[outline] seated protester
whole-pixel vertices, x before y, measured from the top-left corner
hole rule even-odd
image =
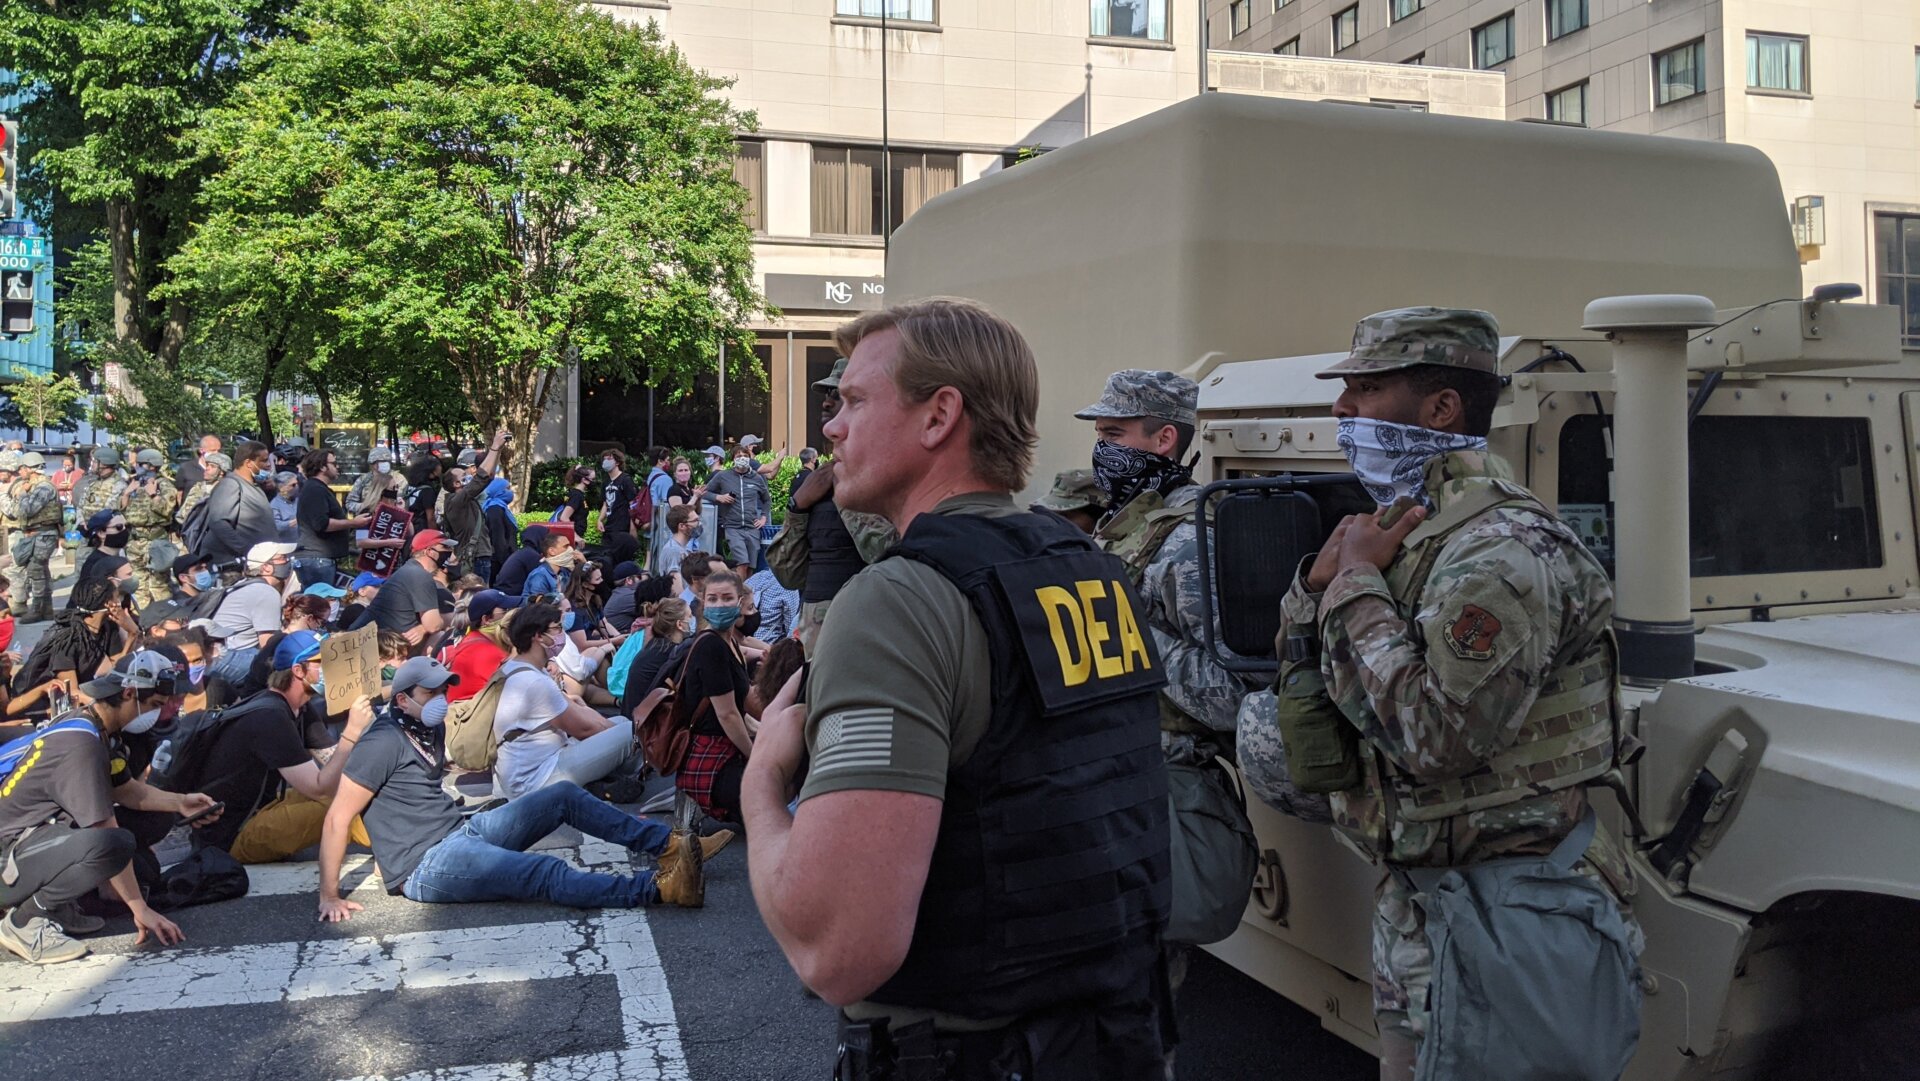
[[[202,627],[190,626],[177,634],[169,634],[166,641],[179,651],[184,668],[181,675],[180,688],[183,695],[182,712],[189,713],[207,708],[207,680],[208,660],[214,647]]]
[[[621,710],[630,718],[648,692],[658,686],[663,671],[677,675],[685,649],[689,648],[694,630],[694,619],[690,607],[678,597],[667,597],[656,603],[652,613],[648,640],[631,662],[621,698]]]
[[[0,575],[0,655],[11,648],[17,629],[16,622],[11,607],[11,581],[3,575]]]
[[[311,584],[301,591],[302,595],[323,601],[327,605],[321,627],[314,628],[331,631],[342,627],[339,622],[343,607],[343,601],[347,594],[346,590],[329,582]]]
[[[135,683],[153,679],[172,684],[172,694],[161,697],[157,692],[147,704],[161,706],[152,724],[135,723],[107,741],[119,825],[133,834],[135,841],[135,872],[140,883],[149,890],[160,874],[159,862],[151,849],[164,840],[181,819],[169,809],[141,809],[156,801],[143,798],[121,798],[143,790],[156,793],[162,805],[169,803],[176,794],[151,789],[144,780],[163,741],[170,734],[173,720],[188,711],[187,654],[172,642],[149,636],[138,641],[134,649],[108,672]],[[152,676],[157,666],[164,669],[159,676]],[[135,664],[140,665],[139,679],[135,678]]]
[[[163,945],[173,945],[184,937],[177,926],[148,907],[133,871],[136,836],[118,822],[115,807],[187,816],[210,808],[215,800],[202,793],[176,794],[158,791],[136,779],[124,765],[115,773],[116,744],[123,733],[148,731],[165,712],[178,709],[171,665],[157,653],[130,656],[125,665],[86,683],[83,691],[92,702],[85,723],[46,729],[27,738],[32,741],[8,777],[4,798],[0,798],[0,851],[7,851],[8,876],[0,881],[0,909],[12,910],[0,921],[0,945],[32,964],[50,964],[84,957],[89,949],[68,936],[100,929],[102,922],[81,914],[74,902],[103,884],[131,910],[138,945],[151,935]]]
[[[128,523],[121,511],[108,509],[96,512],[84,523],[81,530],[86,544],[92,550],[77,571],[76,582],[99,577],[108,577],[124,560],[124,550],[131,536]]]
[[[224,639],[226,649],[212,671],[214,680],[238,686],[247,680],[252,663],[270,638],[282,630],[282,595],[293,569],[290,558],[295,546],[266,540],[252,546],[245,555],[245,577],[227,590],[212,618],[218,637]],[[238,695],[220,700],[236,701]]]
[[[659,576],[665,576],[680,568],[687,554],[695,549],[694,532],[699,526],[699,508],[689,505],[668,507],[664,520],[667,536],[659,546],[653,561],[653,572]]]
[[[683,584],[681,598],[691,606],[698,617],[706,578],[716,571],[727,571],[726,563],[718,557],[704,551],[693,551],[683,557],[680,567],[680,578]]]
[[[604,617],[604,604],[601,594],[605,581],[605,564],[590,559],[575,575],[567,593],[571,615],[569,633],[579,647],[585,649],[589,643],[625,641],[626,633],[625,629],[616,629],[607,624]]]
[[[510,620],[508,634],[515,653],[504,664],[506,674],[494,720],[494,731],[500,745],[494,770],[495,793],[515,800],[550,784],[565,782],[581,785],[607,777],[635,753],[631,720],[610,721],[577,698],[570,698],[547,670],[548,662],[559,655],[566,643],[562,611],[556,606],[538,602],[521,608]]]
[[[694,717],[686,760],[676,776],[676,786],[713,818],[738,822],[740,785],[758,721],[744,711],[750,684],[741,645],[746,637],[737,624],[741,613],[741,581],[730,570],[709,574],[704,585],[704,619],[707,626],[695,639],[685,660],[685,675],[676,690]]]
[[[162,639],[183,632],[191,619],[190,613],[174,601],[168,600],[146,605],[137,616],[137,627],[142,634]]]
[[[402,634],[380,630],[377,634],[377,647],[381,663],[382,699],[390,697],[392,680],[399,667],[414,655],[413,647]]]
[[[454,543],[438,531],[429,529],[415,534],[409,546],[413,556],[397,569],[380,588],[368,608],[369,617],[383,630],[403,634],[414,647],[421,647],[446,627],[446,619],[441,610],[440,585],[435,575],[452,559]]]
[[[253,659],[243,684],[229,688],[229,701],[238,701],[265,689],[272,670],[273,651],[286,635],[308,630],[321,635],[325,632],[326,602],[315,596],[298,594],[287,598],[282,606],[280,631],[267,641]]]
[[[228,707],[222,728],[207,747],[205,759],[193,768],[202,790],[226,805],[220,822],[196,835],[196,842],[225,849],[243,864],[283,860],[319,841],[326,802],[333,796],[346,754],[373,720],[373,707],[367,698],[356,700],[335,746],[312,747],[324,731],[304,722],[302,715],[321,681],[320,636],[308,630],[284,636],[273,650],[267,689]],[[359,843],[367,844],[363,830],[354,836]]]
[[[572,697],[578,697],[591,707],[613,706],[618,701],[606,688],[605,666],[618,649],[618,644],[608,640],[588,641],[579,627],[571,601],[563,596],[558,606],[563,614],[563,626],[567,631],[559,652],[550,658],[549,671],[557,671],[563,692]]]
[[[448,687],[446,696],[453,703],[478,695],[493,675],[507,661],[511,647],[507,634],[508,621],[522,600],[494,590],[484,590],[468,601],[469,631],[446,651],[445,665],[459,679]]]
[[[576,554],[572,538],[562,533],[549,533],[541,543],[542,561],[529,570],[521,594],[530,597],[552,594],[565,595],[572,584],[576,567],[582,558]]]
[[[574,784],[556,783],[494,809],[465,817],[443,787],[445,764],[440,734],[446,712],[442,689],[452,684],[452,674],[428,658],[413,658],[395,676],[393,697],[351,754],[327,819],[320,850],[320,921],[345,921],[364,906],[340,896],[339,879],[351,822],[363,814],[381,878],[389,893],[426,903],[538,900],[577,908],[630,907],[659,903],[698,908],[704,901],[702,865],[734,836],[725,832],[701,839],[701,861],[687,860],[689,834],[626,813],[596,799]],[[554,855],[524,851],[562,825],[656,858],[656,869],[622,877],[578,870]]]
[[[116,661],[128,653],[139,636],[137,624],[128,607],[132,598],[112,581],[98,578],[74,585],[71,608],[61,612],[15,674],[11,687],[10,714],[14,716],[45,716],[49,711],[49,696],[55,687],[85,706],[83,684],[106,671]]]
[[[791,636],[797,628],[800,605],[800,593],[782,585],[770,568],[754,574],[746,580],[747,587],[752,591],[760,618],[757,629],[747,632],[763,642],[774,643]]]
[[[752,680],[745,707],[750,716],[761,717],[791,676],[802,667],[806,659],[804,648],[796,638],[783,638],[771,646]]]
[[[642,580],[641,568],[635,562],[627,561],[616,565],[611,572],[611,587],[603,611],[603,618],[616,632],[625,633],[630,632],[642,606],[648,602],[637,597],[634,589]]]
[[[204,558],[188,553],[176,559],[172,567],[173,584],[172,601],[188,612],[189,620],[212,617],[223,595],[216,576]]]
[[[509,595],[522,596],[526,595],[525,583],[530,572],[543,561],[542,548],[550,532],[545,525],[530,525],[521,534],[521,546],[501,563],[493,581],[494,588]]]
[[[348,598],[342,606],[336,625],[342,629],[356,629],[362,615],[386,580],[382,577],[368,572],[360,572],[348,587]]]
[[[482,496],[480,529],[486,533],[489,542],[490,554],[486,573],[491,583],[497,586],[501,570],[507,560],[521,549],[523,538],[512,508],[514,497],[510,483],[504,478],[496,477],[487,483]],[[518,588],[502,591],[517,594]]]
[[[464,607],[464,603],[475,594],[489,588],[485,580],[475,573],[466,573],[450,584],[450,590],[456,604]]]

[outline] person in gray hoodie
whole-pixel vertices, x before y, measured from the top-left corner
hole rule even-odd
[[[761,549],[760,529],[767,524],[770,507],[770,493],[766,479],[755,470],[753,459],[745,448],[737,446],[731,452],[731,468],[714,472],[708,481],[704,501],[718,506],[718,526],[727,541],[730,563],[758,567]]]
[[[238,563],[255,543],[275,540],[278,530],[269,499],[258,483],[258,476],[268,468],[270,449],[262,443],[248,441],[240,444],[234,470],[219,481],[208,496],[197,534],[187,538],[195,554],[205,556],[213,565]]]

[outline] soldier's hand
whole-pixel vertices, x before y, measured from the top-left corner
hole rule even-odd
[[[1310,592],[1319,593],[1324,591],[1338,571],[1341,546],[1352,522],[1362,516],[1350,515],[1343,519],[1335,528],[1316,557],[1307,574],[1305,585]]]
[[[1391,527],[1382,528],[1380,522],[1386,511],[1352,517],[1341,541],[1339,563],[1341,571],[1353,567],[1368,567],[1377,571],[1386,567],[1393,561],[1405,539],[1429,515],[1425,507],[1415,507],[1400,516]]]

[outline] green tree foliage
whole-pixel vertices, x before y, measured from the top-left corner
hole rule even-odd
[[[78,408],[85,394],[84,389],[72,375],[31,375],[6,388],[11,412],[16,413],[23,427],[33,431],[38,441],[44,442],[47,429],[74,431],[80,414]]]
[[[133,343],[109,342],[97,346],[95,358],[104,369],[109,364],[117,365],[122,382],[111,382],[94,398],[92,423],[142,445],[165,446],[176,441],[184,442],[217,429],[214,408],[200,384],[187,381]]]
[[[409,397],[424,391],[434,404],[415,402],[417,415],[441,412],[454,397],[481,432],[505,424],[523,448],[573,360],[588,374],[653,383],[672,395],[714,366],[723,339],[739,359],[733,378],[757,377],[744,321],[763,303],[751,285],[750,233],[744,223],[745,191],[731,178],[735,132],[752,124],[713,94],[726,84],[693,71],[653,26],[624,25],[568,0],[310,0],[294,20],[293,32],[248,58],[246,83],[209,120],[203,137],[222,167],[203,200],[207,240],[189,246],[194,256],[228,264],[204,296],[240,311],[281,286],[296,286],[295,306],[339,320],[339,336],[360,351],[326,378],[360,390],[362,404],[405,417]]]
[[[105,236],[111,284],[111,320],[99,338],[134,345],[170,370],[177,367],[187,340],[189,310],[185,299],[164,294],[169,261],[191,230],[195,200],[208,165],[186,137],[240,80],[240,58],[276,32],[290,0],[11,0],[0,4],[0,62],[16,85],[34,90],[24,106],[23,142],[31,156],[29,195],[42,205],[66,210],[53,219],[62,236]]]

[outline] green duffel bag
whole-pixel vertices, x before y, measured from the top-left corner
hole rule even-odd
[[[1226,770],[1213,763],[1198,765],[1168,763],[1171,837],[1172,906],[1165,940],[1175,944],[1204,945],[1226,939],[1236,929],[1247,906],[1258,859],[1255,837],[1243,803]]]
[[[1277,699],[1277,721],[1288,767],[1295,786],[1303,792],[1325,794],[1347,790],[1361,784],[1358,732],[1330,698],[1316,656],[1284,662],[1273,689]]]

